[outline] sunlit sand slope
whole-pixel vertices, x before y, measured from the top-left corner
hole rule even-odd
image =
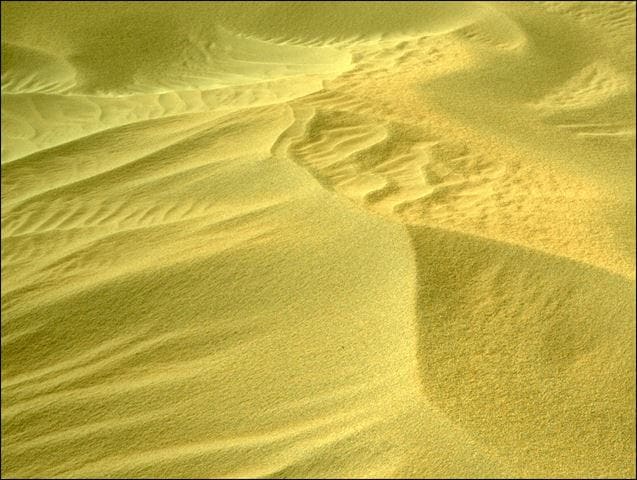
[[[484,478],[635,477],[635,2],[208,2],[6,2],[2,4],[2,475],[8,477],[393,477]]]

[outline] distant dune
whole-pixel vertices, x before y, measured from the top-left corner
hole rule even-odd
[[[635,2],[2,2],[2,476],[17,478],[161,477],[180,478],[254,477],[635,478]]]

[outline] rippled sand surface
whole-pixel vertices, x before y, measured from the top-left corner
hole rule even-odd
[[[340,3],[2,2],[2,477],[635,477],[635,2]]]

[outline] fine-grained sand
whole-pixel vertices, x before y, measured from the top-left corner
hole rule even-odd
[[[635,2],[229,2],[2,2],[2,477],[634,477],[635,467]]]

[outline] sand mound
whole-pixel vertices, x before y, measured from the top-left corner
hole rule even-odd
[[[393,2],[267,2],[251,4],[236,2],[4,2],[2,6],[2,473],[6,477],[440,477],[635,477],[635,2]]]

